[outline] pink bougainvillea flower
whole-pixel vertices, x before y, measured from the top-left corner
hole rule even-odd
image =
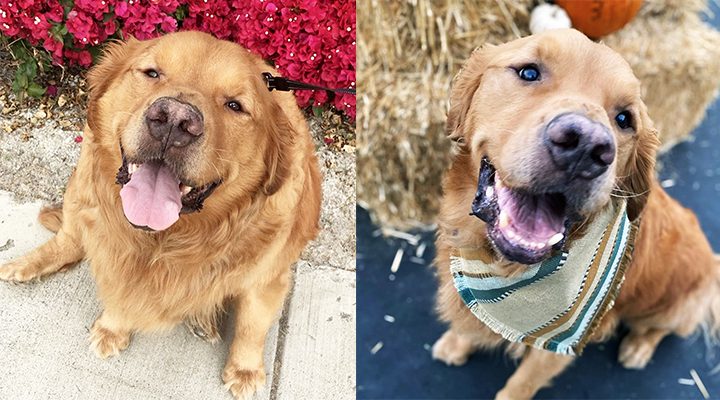
[[[123,1],[121,1],[116,4],[114,11],[115,15],[120,18],[126,18],[129,16],[129,12],[128,3]]]
[[[56,86],[54,85],[49,85],[46,89],[46,94],[51,97],[55,97],[56,96],[58,91]]]
[[[291,79],[333,88],[354,88],[355,74],[355,1],[283,0],[80,0],[62,3],[58,0],[0,0],[0,33],[12,40],[21,39],[48,52],[56,64],[88,66],[92,63],[91,50],[96,51],[110,38],[133,36],[140,40],[150,39],[162,34],[181,30],[201,30],[219,38],[235,41],[269,61],[285,76]],[[300,106],[331,105],[353,118],[355,114],[355,97],[350,95],[336,95],[333,99],[323,91],[297,91],[295,95]],[[69,5],[69,10],[63,9],[63,4]]]

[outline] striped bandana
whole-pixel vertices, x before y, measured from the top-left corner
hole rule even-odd
[[[512,277],[495,276],[491,267],[481,260],[476,249],[456,249],[451,256],[451,270],[456,288],[465,303],[475,316],[494,331],[508,340],[566,355],[579,355],[605,313],[611,308],[623,282],[625,269],[630,262],[637,225],[628,220],[625,201],[618,201],[597,216],[583,237],[573,242],[569,248],[540,263],[529,266],[522,274]]]

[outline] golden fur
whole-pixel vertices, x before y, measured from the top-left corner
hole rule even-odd
[[[626,62],[605,46],[593,43],[575,30],[559,30],[518,40],[496,47],[485,47],[474,52],[454,81],[446,133],[457,143],[456,152],[443,184],[444,195],[439,220],[436,263],[439,279],[437,303],[440,318],[450,324],[449,330],[433,346],[433,356],[451,365],[462,365],[473,351],[501,346],[505,341],[480,322],[467,308],[456,291],[448,268],[451,248],[468,247],[483,249],[493,259],[498,272],[510,275],[525,267],[503,259],[488,242],[484,223],[468,213],[476,189],[481,156],[487,155],[508,186],[523,186],[533,179],[538,167],[537,128],[565,110],[580,110],[596,121],[606,125],[613,134],[617,152],[614,163],[587,197],[583,214],[589,220],[615,196],[627,197],[629,219],[642,218],[633,259],[614,307],[604,318],[592,339],[599,341],[611,336],[620,321],[630,326],[630,332],[622,341],[619,360],[626,368],[644,368],[659,341],[668,334],[688,335],[706,321],[716,333],[720,306],[718,263],[694,215],[668,196],[656,182],[654,167],[657,138],[640,96],[640,86]],[[509,353],[524,360],[496,397],[504,399],[530,398],[571,362],[572,358],[511,343]],[[507,69],[508,64],[528,62],[545,65],[551,76],[547,82],[532,90],[521,86]],[[611,121],[618,107],[626,107],[639,117],[634,133],[621,132]],[[577,229],[568,237],[569,242],[583,234],[583,229]]]
[[[234,339],[222,378],[235,397],[247,398],[266,382],[262,355],[266,335],[282,306],[291,281],[291,267],[307,243],[317,235],[320,204],[320,178],[309,130],[292,94],[267,91],[260,72],[276,72],[256,56],[237,45],[197,32],[182,32],[148,41],[131,40],[110,45],[102,61],[89,72],[90,95],[88,117],[79,163],[68,184],[62,208],[46,208],[39,214],[41,223],[58,234],[28,255],[0,267],[0,280],[27,281],[56,271],[84,259],[89,259],[104,310],[91,329],[92,348],[102,358],[117,354],[128,345],[132,332],[168,329],[185,320],[212,340],[219,338],[214,321],[224,302],[231,301],[237,309]],[[122,162],[119,142],[130,156],[136,151],[143,122],[142,114],[154,100],[164,96],[183,98],[204,113],[205,139],[194,154],[188,154],[185,166],[189,180],[201,184],[223,179],[200,212],[184,214],[168,230],[150,233],[130,226],[123,213],[115,176]],[[239,100],[246,112],[236,114],[224,106],[228,98]],[[149,67],[161,71],[162,78],[153,82],[142,72]]]

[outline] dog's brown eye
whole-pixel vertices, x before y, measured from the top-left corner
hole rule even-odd
[[[159,73],[154,69],[148,69],[144,71],[143,71],[145,75],[151,78],[155,78],[154,79],[159,77]]]
[[[226,103],[226,106],[230,109],[235,112],[241,112],[244,110],[243,109],[239,102],[235,101],[230,101]]]
[[[632,128],[632,122],[633,122],[632,118],[632,114],[628,111],[624,111],[616,115],[615,120],[619,128],[624,130],[625,129]]]

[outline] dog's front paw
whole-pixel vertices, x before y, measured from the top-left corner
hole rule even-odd
[[[500,391],[495,395],[495,400],[528,400],[532,399],[532,395],[529,395],[526,391],[513,389],[506,386]]]
[[[622,340],[619,351],[618,361],[627,369],[643,369],[651,359],[654,353],[656,347],[654,343],[648,341],[642,336],[630,333]]]
[[[20,259],[15,261],[0,265],[0,280],[15,282],[25,282],[40,276],[39,269],[32,265]]]
[[[443,335],[432,347],[432,355],[433,359],[442,361],[450,366],[460,366],[466,363],[469,357],[475,350],[470,340],[448,329]]]
[[[233,365],[228,365],[225,369],[223,375],[223,379],[225,386],[233,395],[237,400],[244,400],[251,399],[253,394],[264,387],[266,380],[266,374],[264,370],[260,369],[244,369],[236,367]]]
[[[91,330],[91,348],[98,357],[105,359],[109,357],[118,355],[120,351],[121,351],[128,347],[130,339],[130,334],[125,332],[115,332],[103,327],[96,321]]]

